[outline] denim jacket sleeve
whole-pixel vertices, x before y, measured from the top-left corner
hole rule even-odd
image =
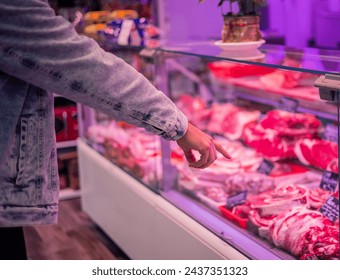
[[[84,36],[78,35],[70,23],[60,16],[56,16],[46,0],[1,0],[0,5],[0,70],[11,75],[44,89],[64,96],[72,100],[88,105],[109,115],[118,120],[122,120],[140,127],[144,127],[149,132],[160,135],[166,139],[176,140],[183,136],[187,128],[187,118],[177,108],[174,103],[158,90],[141,74],[132,67],[119,58],[101,49],[95,41]]]

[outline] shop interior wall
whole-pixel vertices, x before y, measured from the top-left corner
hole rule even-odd
[[[283,39],[279,42],[287,46],[299,48],[308,47],[339,49],[340,45],[340,0],[267,0],[268,4],[266,8],[262,10],[262,22],[261,27],[269,42],[271,42],[271,36],[280,37]],[[223,22],[221,13],[228,11],[228,5],[224,6],[224,11],[217,7],[218,0],[206,0],[199,4],[197,0],[157,0],[161,20],[159,23],[168,39],[171,40],[183,41],[189,39],[206,39],[219,40],[221,36],[221,29]],[[238,10],[235,6],[233,10]]]
[[[339,49],[340,45],[340,0],[268,0],[269,27],[268,31],[272,34],[283,37],[285,45],[292,47],[313,47],[322,48]]]

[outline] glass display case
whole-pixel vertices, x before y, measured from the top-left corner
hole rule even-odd
[[[189,121],[212,136],[225,147],[233,159],[227,160],[221,156],[208,168],[201,170],[189,168],[181,150],[171,143],[162,140],[163,170],[164,175],[161,195],[245,255],[253,259],[339,259],[338,136],[339,132],[338,93],[335,86],[340,80],[336,74],[340,68],[339,52],[308,49],[303,51],[291,50],[276,46],[266,46],[245,50],[221,46],[217,47],[211,42],[189,42],[184,44],[164,45],[159,51],[156,74],[160,76],[158,87],[166,93],[188,117]],[[318,80],[325,81],[331,79],[331,89],[320,90],[313,84]]]
[[[202,244],[214,240],[214,250],[225,244],[241,256],[250,259],[339,259],[339,203],[338,180],[339,99],[337,90],[340,85],[337,74],[340,70],[340,52],[311,49],[301,50],[288,49],[280,46],[239,46],[235,49],[231,46],[217,46],[212,42],[185,42],[181,43],[165,43],[159,48],[138,50],[140,56],[133,55],[139,68],[144,70],[158,88],[171,98],[188,117],[189,121],[207,133],[224,146],[232,158],[228,160],[219,155],[217,160],[207,169],[190,169],[182,152],[176,144],[146,134],[139,129],[95,115],[94,122],[90,123],[87,135],[87,142],[104,156],[142,184],[141,188],[148,187],[156,195],[177,209],[196,224],[207,234],[199,238]],[[85,193],[85,211],[92,212],[86,205],[99,203]],[[178,258],[176,254],[164,252],[164,255],[154,254],[151,258],[163,257]],[[147,234],[156,240],[154,227]],[[105,228],[109,221],[103,222],[100,216],[98,223]],[[103,212],[90,215],[96,220],[97,215],[107,215]],[[159,211],[159,207],[154,206],[154,212]],[[80,169],[87,169],[81,162]],[[202,258],[211,258],[206,253]],[[189,230],[196,234],[192,226]],[[161,248],[160,243],[154,249]],[[232,258],[233,253],[226,258]]]

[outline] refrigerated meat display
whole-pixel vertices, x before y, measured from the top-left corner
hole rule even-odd
[[[145,134],[141,129],[120,126],[115,123],[90,127],[88,141],[105,143],[102,155],[140,183],[140,190],[148,186],[156,196],[153,210],[176,225],[176,229],[161,236],[160,220],[143,217],[153,225],[151,230],[143,229],[146,244],[157,242],[159,250],[151,257],[158,258],[202,258],[291,259],[330,260],[339,259],[339,180],[338,175],[339,147],[339,91],[333,89],[332,99],[323,100],[314,84],[317,79],[324,76],[335,77],[340,68],[339,51],[304,50],[291,52],[283,47],[264,45],[258,50],[264,54],[259,58],[230,58],[211,42],[169,43],[155,50],[152,64],[155,85],[178,105],[192,123],[209,134],[225,148],[231,156],[230,161],[220,155],[211,166],[202,170],[190,168],[182,152],[176,144]],[[126,244],[133,257],[140,258],[150,257],[150,253],[146,254],[144,248],[137,252]],[[178,227],[191,236],[187,245],[182,241],[187,239],[177,232]],[[105,228],[110,223],[110,219],[100,217],[98,223]],[[204,251],[191,253],[181,251],[193,249],[193,243]],[[90,196],[84,195],[85,205],[93,204]],[[179,242],[168,240],[172,234],[177,236]],[[85,210],[91,214],[92,208],[85,206]],[[94,216],[107,214],[97,212]],[[183,218],[191,224],[182,223]],[[126,149],[121,153],[122,145]],[[84,161],[81,166],[86,167]]]

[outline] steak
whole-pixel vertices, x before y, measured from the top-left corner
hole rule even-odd
[[[231,140],[237,140],[241,138],[246,127],[257,122],[260,115],[260,111],[248,111],[244,109],[228,103],[226,104],[215,104],[211,109],[211,117],[207,127],[208,130],[214,133],[217,133],[225,136]]]
[[[294,148],[297,141],[301,139],[308,139],[316,137],[322,123],[315,117],[309,114],[293,113],[277,110],[273,110],[268,112],[264,118],[256,125],[246,128],[244,132],[244,139],[245,143],[266,157],[274,161],[282,159],[292,158],[296,157]]]
[[[305,235],[303,240],[301,254],[300,259],[314,259],[335,260],[339,260],[339,230],[338,226],[332,225],[327,224],[322,227],[314,227],[309,230]]]
[[[331,142],[326,140],[318,139],[300,139],[296,144],[294,150],[298,159],[300,160],[300,162],[306,165],[310,165],[320,169],[325,170],[331,171],[338,174],[338,147],[337,143]]]
[[[275,188],[275,184],[273,178],[263,174],[257,173],[239,173],[239,172],[232,175],[228,176],[226,180],[225,179],[224,190],[229,194],[235,194],[243,191],[247,191],[251,194],[257,194],[265,191],[270,190]]]
[[[309,195],[310,207],[313,209],[319,209],[332,194],[332,192],[325,190],[321,188],[316,188],[312,190],[310,190]]]
[[[255,197],[251,201],[251,207],[259,212],[262,217],[277,215],[294,206],[303,205],[309,207],[308,191],[309,190],[299,185],[289,184],[280,186],[273,190],[265,192]]]
[[[261,127],[265,129],[269,128],[277,131],[277,135],[285,136],[289,136],[293,137],[300,136],[306,137],[306,135],[312,135],[318,132],[321,122],[314,116],[309,114],[301,113],[295,113],[279,110],[273,110],[268,112],[265,116],[260,122]]]
[[[226,123],[230,122],[233,117],[235,113],[239,112],[241,110],[236,106],[235,105],[228,103],[224,103],[226,104],[216,104],[211,107],[211,117],[209,122],[207,128],[210,132],[221,134],[225,133],[223,128],[225,122]]]
[[[216,202],[218,202],[225,203],[227,200],[227,195],[221,187],[203,187],[202,190],[201,189],[203,195],[211,199]]]
[[[266,239],[269,239],[269,229],[271,225],[275,222],[276,216],[276,215],[269,216],[263,217],[260,215],[259,211],[253,209],[248,212],[248,218],[254,227],[255,226],[257,229],[257,233],[262,237]]]
[[[308,234],[312,229],[316,228],[323,229],[327,226],[331,226],[332,224],[329,220],[324,217],[319,211],[309,210],[302,206],[298,206],[290,209],[278,215],[275,221],[271,226],[269,232],[270,240],[278,247],[284,248],[290,252],[294,255],[300,257],[306,249],[304,248],[306,244],[306,239]]]
[[[265,129],[260,126],[256,125],[257,126],[247,127],[244,132],[244,142],[249,146],[255,149],[259,153],[265,157],[273,161],[289,158],[295,158],[294,146],[295,142],[290,138],[286,138],[278,136],[277,132],[272,129]]]
[[[236,140],[240,139],[243,135],[245,127],[256,123],[259,118],[261,112],[257,111],[238,111],[231,115],[229,118],[225,119],[222,127],[224,136],[232,140]]]

